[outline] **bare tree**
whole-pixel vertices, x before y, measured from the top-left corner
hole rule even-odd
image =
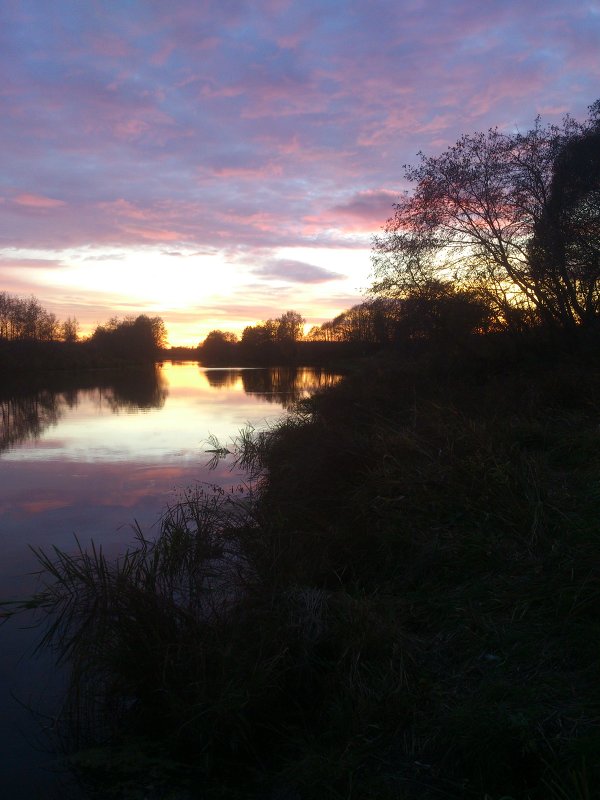
[[[550,214],[558,166],[564,153],[598,129],[596,105],[591,108],[590,119],[581,124],[567,116],[560,126],[543,126],[538,117],[533,128],[526,133],[508,134],[495,129],[463,137],[439,156],[427,157],[421,153],[418,166],[406,168],[405,176],[414,186],[413,191],[404,195],[394,207],[394,216],[387,222],[383,234],[374,238],[372,292],[377,295],[402,297],[436,281],[450,281],[465,289],[474,290],[491,304],[498,318],[509,325],[529,314],[554,325],[565,327],[580,323],[587,312],[582,310],[583,295],[596,293],[598,275],[587,275],[593,284],[573,280],[573,264],[557,264],[554,256],[532,260],[532,245]],[[596,195],[587,193],[593,203]],[[598,186],[597,170],[594,184]]]
[[[78,340],[79,332],[79,324],[76,318],[72,317],[68,317],[62,324],[60,327],[62,340],[66,342],[74,342]]]
[[[298,342],[303,336],[303,327],[306,320],[297,312],[289,310],[275,320],[277,328],[277,340],[282,343]]]

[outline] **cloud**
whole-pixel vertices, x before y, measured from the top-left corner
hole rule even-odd
[[[292,283],[312,284],[323,283],[336,280],[345,279],[345,275],[311,264],[305,262],[286,259],[275,259],[268,262],[263,266],[254,270],[255,274],[262,276],[281,280]]]
[[[29,193],[21,193],[14,198],[14,202],[16,205],[38,210],[47,210],[62,207],[66,205],[64,201],[42,195]]]
[[[2,268],[23,269],[31,269],[38,270],[54,269],[64,266],[63,261],[56,259],[34,258],[12,258],[9,256],[0,255],[0,271]]]
[[[156,229],[147,227],[123,225],[122,230],[138,241],[163,242],[169,242],[182,241],[183,237],[180,231],[165,229]]]
[[[334,206],[333,212],[343,219],[359,222],[367,230],[372,229],[373,225],[380,226],[393,212],[393,204],[399,200],[399,193],[386,190],[369,190],[356,193],[352,198],[345,202]]]

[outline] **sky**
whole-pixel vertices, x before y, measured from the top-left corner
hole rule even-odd
[[[416,162],[419,150],[434,156],[463,135],[496,126],[509,131],[529,129],[538,113],[545,122],[558,122],[567,112],[582,120],[590,104],[600,96],[600,2],[552,0],[169,0],[0,0],[0,291],[36,298],[61,319],[76,316],[84,334],[111,317],[143,313],[164,318],[172,345],[196,345],[212,328],[235,331],[293,308],[307,319],[307,327],[324,322],[363,299],[370,283],[372,238],[393,213],[392,204],[406,188],[403,165]]]

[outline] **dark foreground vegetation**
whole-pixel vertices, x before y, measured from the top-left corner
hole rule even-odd
[[[163,797],[227,798],[543,798],[576,800],[596,796],[600,778],[600,687],[597,661],[600,612],[598,528],[600,362],[595,353],[569,354],[523,340],[515,351],[502,340],[478,340],[468,356],[440,360],[437,352],[399,360],[383,355],[335,387],[298,406],[297,413],[270,432],[241,436],[236,449],[244,465],[259,471],[255,493],[232,496],[198,489],[165,514],[160,534],[151,542],[139,534],[138,545],[119,564],[108,564],[99,552],[41,554],[45,586],[33,603],[50,613],[49,638],[72,670],[72,687],[63,722],[72,762],[93,797],[145,797],[150,785]]]

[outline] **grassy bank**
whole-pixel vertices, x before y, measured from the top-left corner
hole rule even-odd
[[[157,795],[214,798],[397,798],[459,798],[580,800],[596,796],[600,778],[600,686],[598,668],[600,617],[598,525],[600,498],[600,365],[594,357],[521,352],[519,356],[435,363],[423,354],[409,362],[382,355],[332,389],[306,402],[280,428],[239,442],[239,456],[260,475],[255,493],[241,499],[198,491],[167,512],[157,541],[144,541],[116,566],[95,552],[44,557],[46,589],[35,601],[51,613],[50,639],[73,667],[73,691],[65,715],[76,766],[87,778],[90,796],[143,797],[152,783]],[[109,769],[111,783],[89,781]]]

